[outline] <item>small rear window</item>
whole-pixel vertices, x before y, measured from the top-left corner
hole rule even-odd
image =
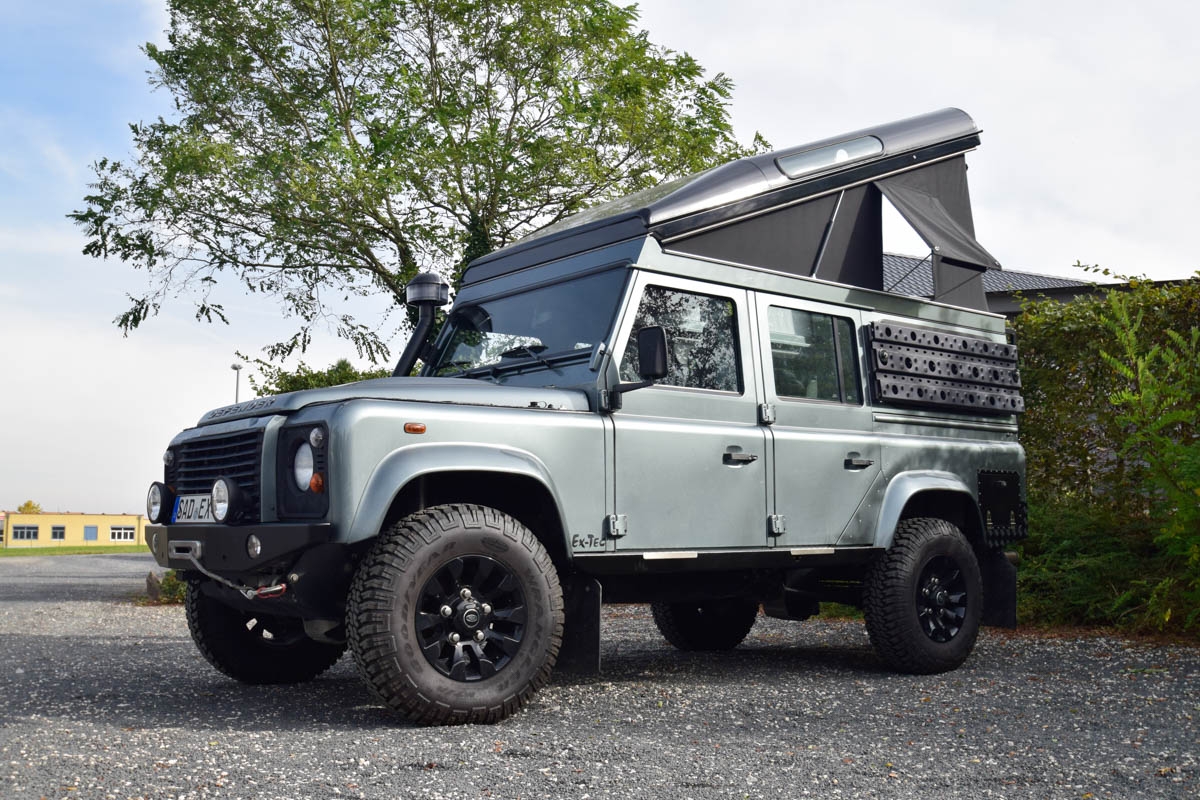
[[[776,160],[777,166],[788,178],[795,178],[844,163],[865,159],[883,152],[882,141],[873,136],[865,136],[845,142],[781,157]]]

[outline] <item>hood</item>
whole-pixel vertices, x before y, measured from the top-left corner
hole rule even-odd
[[[458,378],[425,378],[389,377],[341,385],[258,398],[216,409],[207,413],[199,420],[198,426],[271,414],[287,414],[309,405],[341,402],[356,399],[371,399],[521,408],[558,409],[576,411],[589,411],[588,398],[582,391],[492,384],[484,381]]]

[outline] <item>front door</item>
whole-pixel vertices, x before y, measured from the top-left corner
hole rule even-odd
[[[765,546],[767,469],[766,435],[757,418],[758,405],[746,291],[724,290],[694,281],[642,275],[634,294],[640,296],[635,319],[623,321],[621,341],[629,343],[618,350],[622,382],[638,381],[636,331],[645,326],[662,325],[668,338],[668,376],[652,386],[621,394],[622,407],[613,413],[616,513],[625,517],[625,535],[616,542],[617,550],[678,551],[685,557],[691,551]]]

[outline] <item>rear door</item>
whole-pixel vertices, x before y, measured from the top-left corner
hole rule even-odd
[[[764,391],[775,416],[770,431],[774,455],[774,513],[785,516],[785,531],[773,539],[776,547],[832,546],[845,536],[843,543],[858,543],[874,517],[863,504],[880,473],[880,447],[874,435],[871,408],[864,403],[865,387],[862,371],[861,315],[860,311],[778,296],[756,296],[758,329],[763,350]]]

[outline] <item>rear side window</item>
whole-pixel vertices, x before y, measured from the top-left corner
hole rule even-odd
[[[665,329],[668,342],[668,375],[657,384],[732,392],[741,392],[740,372],[737,354],[737,322],[734,302],[730,299],[651,286],[646,288],[640,303],[632,332],[622,359],[621,379],[625,381],[638,381],[637,331],[643,327],[659,325]]]
[[[771,306],[768,311],[772,368],[777,396],[853,404],[861,404],[861,390],[859,385],[854,326],[850,319],[795,309]]]

